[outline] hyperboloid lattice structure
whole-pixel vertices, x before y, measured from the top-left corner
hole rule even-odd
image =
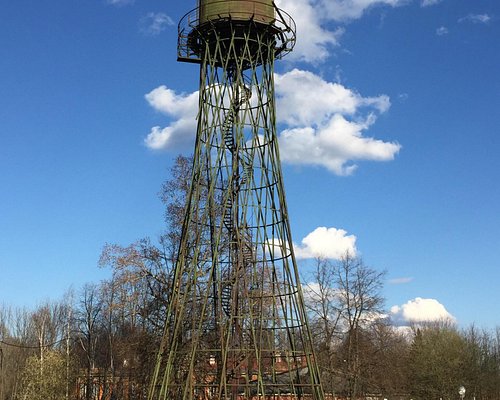
[[[273,75],[274,61],[292,50],[295,42],[294,21],[283,11],[278,9],[272,1],[200,0],[197,8],[186,15],[179,24],[178,60],[200,64],[199,110],[192,179],[168,309],[165,331],[150,388],[149,400],[232,399],[324,399],[316,364],[293,250],[277,142]]]

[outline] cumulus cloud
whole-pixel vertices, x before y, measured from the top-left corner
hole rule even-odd
[[[345,230],[332,227],[318,227],[303,238],[300,244],[293,244],[295,256],[299,259],[307,259],[319,257],[334,259],[341,259],[347,253],[355,257],[357,250],[355,245],[356,241],[356,236],[347,234]],[[277,258],[288,257],[291,253],[291,247],[289,243],[284,243],[278,238],[271,238],[267,243],[267,251],[270,258]]]
[[[160,13],[149,12],[146,16],[142,17],[139,24],[140,26],[140,30],[144,35],[154,36],[158,35],[168,27],[174,25],[174,21],[170,17],[164,13],[158,12]]]
[[[393,159],[401,147],[398,143],[379,140],[362,135],[376,121],[377,115],[387,111],[391,105],[388,96],[365,97],[337,83],[328,82],[311,72],[295,69],[285,74],[276,76],[276,89],[278,116],[278,122],[282,122],[287,126],[280,136],[280,144],[282,159],[286,163],[321,166],[338,175],[350,175],[357,167],[355,160],[389,161]]]
[[[396,305],[390,308],[390,313],[391,319],[395,325],[405,326],[414,323],[420,323],[441,321],[446,320],[451,322],[455,322],[455,319],[437,299],[427,299],[418,297],[400,306]]]
[[[332,48],[339,46],[339,41],[345,30],[341,27],[331,29],[326,26],[328,21],[315,1],[309,0],[280,0],[276,4],[292,16],[297,26],[297,32],[300,32],[294,51],[287,57],[287,61],[300,60],[315,63],[325,60],[330,54]]]
[[[489,22],[490,22],[491,18],[488,14],[468,14],[468,15],[459,19],[458,20],[459,23],[466,22],[476,23],[481,23],[485,24]]]
[[[338,83],[330,82],[311,72],[297,69],[293,70],[282,75],[276,74],[275,78],[277,107],[279,122],[283,122],[291,126],[304,125],[319,125],[327,121],[335,114],[354,115],[361,107],[370,107],[380,112],[386,112],[390,106],[390,99],[384,95],[376,97],[364,97]]]
[[[386,112],[391,105],[388,96],[364,97],[340,84],[326,81],[311,72],[295,69],[282,75],[276,74],[276,94],[278,114],[278,121],[284,128],[279,137],[282,160],[287,163],[294,164],[321,166],[338,175],[350,175],[357,167],[355,162],[361,160],[384,161],[392,160],[402,147],[397,142],[387,142],[363,135],[375,123],[378,114]],[[197,101],[198,93],[178,94],[165,86],[160,86],[146,95],[146,99],[152,107],[172,117],[174,121],[165,128],[154,127],[145,140],[147,146],[154,149],[182,150],[177,147],[192,143],[196,130],[195,118],[198,106]]]
[[[436,29],[436,33],[438,36],[442,36],[448,34],[449,32],[447,28],[443,26],[440,27]]]
[[[351,175],[358,167],[353,161],[357,160],[385,161],[394,159],[395,154],[399,151],[400,145],[396,143],[389,143],[376,139],[363,136],[363,132],[376,120],[371,114],[365,121],[357,122],[346,120],[342,115],[336,114],[327,124],[317,129],[310,127],[288,129],[282,132],[280,139],[280,147],[283,161],[288,163],[321,166],[338,175]]]
[[[164,129],[158,126],[153,127],[145,139],[146,146],[154,150],[169,149],[180,151],[186,150],[193,146],[196,129],[196,115],[198,103],[198,92],[187,94],[181,93],[179,94],[163,85],[145,95],[146,100],[154,109],[167,115],[173,117],[174,121]]]
[[[322,227],[319,227],[302,239],[301,244],[294,244],[295,255],[299,259],[303,259],[321,257],[336,259],[340,259],[347,252],[352,255],[356,254],[356,235],[348,235],[346,231],[342,229]]]

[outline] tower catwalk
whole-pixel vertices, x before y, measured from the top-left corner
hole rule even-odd
[[[178,60],[200,63],[199,113],[191,184],[168,309],[165,330],[150,387],[149,400],[242,399],[306,399],[320,400],[324,398],[314,354],[291,238],[277,141],[273,74],[274,61],[292,50],[295,42],[294,21],[283,11],[278,9],[272,1],[199,0],[197,8],[186,15],[179,25]]]

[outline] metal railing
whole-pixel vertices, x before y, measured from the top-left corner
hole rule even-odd
[[[204,21],[200,21],[200,13],[201,7],[198,7],[185,14],[180,21],[178,27],[178,38],[177,55],[179,61],[201,63],[201,54],[203,47],[204,33],[219,28],[226,22],[229,26],[233,23],[241,24],[246,22],[255,24],[256,29],[267,29],[274,34],[275,42],[275,58],[281,58],[293,50],[296,42],[296,26],[295,22],[291,16],[283,10],[279,9],[273,1],[274,13],[274,18],[270,19],[269,14],[255,12],[241,11],[231,11],[205,16]],[[268,6],[268,3],[255,2],[254,3]],[[259,10],[256,6],[254,10]]]

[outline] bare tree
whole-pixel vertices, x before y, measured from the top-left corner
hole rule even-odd
[[[370,324],[369,329],[363,329],[363,338],[360,349],[361,367],[362,368],[361,375],[364,388],[367,393],[376,393],[388,398],[394,398],[408,393],[407,389],[408,379],[408,362],[410,346],[410,342],[407,333],[389,324],[387,320],[382,319]]]
[[[356,398],[360,392],[360,384],[363,368],[361,354],[362,330],[380,317],[383,311],[384,299],[381,293],[383,286],[383,279],[386,271],[378,271],[365,265],[361,259],[346,253],[336,265],[335,272],[335,283],[339,290],[339,308],[341,312],[346,335],[345,368],[348,383],[347,387],[349,397]]]
[[[363,366],[362,348],[369,343],[368,328],[379,320],[383,311],[384,299],[381,294],[383,283],[384,272],[377,271],[365,265],[361,259],[346,253],[340,260],[334,261],[320,258],[316,260],[316,267],[314,273],[315,282],[308,285],[306,292],[310,318],[314,328],[317,353],[324,376],[327,391],[339,391],[353,398],[360,394]]]
[[[125,307],[122,311],[127,313],[129,317],[133,319],[135,325],[139,316],[143,322],[150,324],[152,329],[161,331],[162,326],[165,316],[165,311],[172,280],[172,261],[162,247],[152,245],[149,239],[142,239],[126,247],[114,244],[108,244],[104,247],[99,263],[101,267],[110,267],[113,271],[113,286],[117,296],[116,301],[122,302]]]
[[[92,395],[93,388],[92,381],[92,372],[96,367],[96,360],[98,341],[100,335],[102,320],[101,322],[102,312],[102,300],[100,297],[100,291],[98,286],[94,284],[86,284],[83,288],[79,306],[76,311],[75,315],[76,325],[78,332],[78,339],[80,346],[84,353],[86,361],[86,399],[90,400]]]
[[[180,239],[181,230],[183,222],[187,198],[191,183],[191,179],[193,158],[179,155],[176,159],[170,171],[171,177],[162,186],[160,193],[160,198],[165,206],[165,219],[170,238],[173,243],[178,243]],[[174,246],[175,253],[177,245]]]
[[[308,284],[305,289],[306,297],[306,306],[308,310],[309,318],[310,323],[319,364],[320,365],[323,379],[323,384],[325,391],[332,393],[338,384],[338,380],[339,372],[337,358],[337,350],[342,338],[339,325],[342,315],[339,305],[338,289],[335,285],[335,268],[331,261],[323,258],[317,258],[315,261],[315,269],[313,273],[313,278],[314,282]]]
[[[62,304],[46,302],[33,312],[32,317],[34,331],[38,341],[40,365],[40,373],[43,375],[45,353],[60,344],[64,335],[65,323],[65,308]]]

